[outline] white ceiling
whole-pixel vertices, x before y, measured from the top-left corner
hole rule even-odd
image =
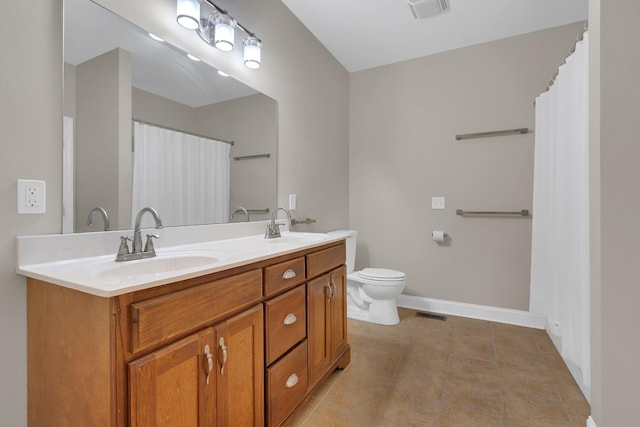
[[[406,0],[281,0],[349,72],[353,72],[517,35],[580,21],[587,21],[587,0],[449,0],[450,10],[434,17],[422,19],[414,19]]]

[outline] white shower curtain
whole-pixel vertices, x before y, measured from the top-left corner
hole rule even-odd
[[[551,88],[536,99],[536,109],[532,241],[531,278],[531,312],[546,315],[548,332],[588,400],[590,395],[589,252],[589,166],[588,119],[588,34],[585,32],[583,40],[577,43],[575,52],[568,57]]]
[[[227,222],[229,213],[230,165],[230,144],[224,142],[166,129],[139,122],[134,122],[134,148],[132,214],[132,227],[136,216],[141,208],[149,206],[157,210],[165,226],[202,224]],[[154,225],[151,216],[145,215],[143,225],[147,227]]]

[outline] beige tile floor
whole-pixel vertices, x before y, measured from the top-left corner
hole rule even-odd
[[[349,340],[352,347],[351,364],[343,371],[334,372],[297,415],[290,425],[307,427],[318,426],[372,426],[477,427],[492,426],[509,427],[522,426],[585,427],[590,408],[553,345],[544,331],[484,321],[448,316],[446,321],[417,317],[414,310],[400,309],[401,324],[389,327],[349,319]]]

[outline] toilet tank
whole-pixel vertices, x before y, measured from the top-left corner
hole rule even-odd
[[[354,272],[355,260],[357,234],[357,230],[337,230],[326,233],[332,236],[346,236],[346,259],[347,273]]]

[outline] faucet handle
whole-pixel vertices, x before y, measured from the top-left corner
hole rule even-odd
[[[118,251],[116,259],[116,261],[120,261],[124,260],[125,255],[131,254],[130,253],[129,248],[127,242],[132,240],[130,237],[126,236],[122,235],[124,236],[120,236],[120,240],[121,240]]]
[[[155,253],[155,250],[152,239],[154,238],[158,239],[160,236],[156,234],[147,234],[146,237],[146,241],[144,249],[144,252],[151,252]]]

